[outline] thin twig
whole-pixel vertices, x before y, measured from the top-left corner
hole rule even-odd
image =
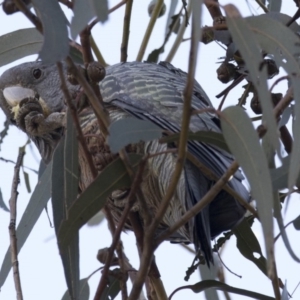
[[[0,157],[0,160],[6,163],[9,163],[16,164],[16,162],[12,160],[6,159],[2,157]],[[27,169],[37,174],[38,174],[38,170],[37,172],[36,170],[29,167],[23,166],[23,168]]]
[[[192,218],[198,214],[202,209],[210,203],[223,188],[224,186],[235,172],[238,170],[238,164],[235,160],[231,165],[218,181],[215,184],[205,195],[205,196],[201,198],[201,200],[182,216],[180,220],[179,220],[161,234],[158,237],[156,242],[158,245],[175,232]]]
[[[262,9],[265,13],[268,13],[269,11],[265,5],[260,1],[262,0],[255,0],[256,2]]]
[[[205,4],[213,20],[217,18],[219,18],[223,17],[218,1],[219,0],[212,0],[208,2],[205,1]]]
[[[91,33],[90,37],[90,41],[91,47],[96,57],[96,58],[100,64],[101,64],[105,67],[109,66],[108,65],[105,60],[98,47]]]
[[[14,170],[14,175],[12,185],[11,193],[11,197],[9,201],[10,211],[10,220],[9,229],[10,239],[11,261],[13,269],[13,274],[16,292],[18,300],[23,300],[23,296],[22,292],[20,275],[19,270],[18,254],[17,241],[16,230],[17,208],[17,201],[18,193],[17,189],[20,181],[19,174],[25,152],[21,150],[18,155],[17,161]]]
[[[153,221],[148,229],[145,233],[144,243],[144,247],[141,259],[140,267],[134,284],[130,294],[128,300],[133,300],[137,298],[141,290],[148,272],[150,264],[153,259],[153,253],[156,247],[153,238],[156,230],[168,207],[169,203],[172,198],[183,169],[185,159],[187,150],[186,143],[187,145],[187,139],[191,114],[191,102],[194,83],[194,78],[197,59],[197,53],[199,41],[200,31],[201,30],[199,25],[201,5],[196,1],[193,8],[192,29],[192,36],[188,70],[187,81],[184,93],[184,103],[180,137],[178,149],[178,156],[176,162],[175,169],[172,175],[169,186],[163,200]]]
[[[163,0],[157,0],[156,4],[152,13],[151,16],[150,20],[143,38],[139,51],[137,56],[136,61],[142,61],[145,51],[147,46],[153,29],[160,12],[163,5]]]
[[[43,34],[43,27],[41,22],[39,18],[34,14],[28,8],[25,3],[21,0],[13,0],[14,3],[19,10],[30,20],[39,32]]]
[[[95,295],[94,300],[99,300],[106,286],[106,280],[113,255],[121,234],[129,213],[135,200],[135,195],[137,190],[141,183],[142,179],[142,175],[146,164],[146,160],[142,160],[139,166],[138,172],[137,172],[131,188],[130,193],[127,200],[126,206],[124,210],[121,218],[115,231],[113,236],[113,240],[108,253],[100,282]]]
[[[187,24],[191,13],[192,5],[192,0],[189,0],[187,9],[187,13],[184,15],[184,19],[181,24],[177,34],[173,45],[172,46],[170,51],[165,60],[165,61],[170,62],[172,61],[182,41],[186,28],[186,24]]]
[[[130,25],[132,8],[133,0],[128,0],[126,4],[124,19],[123,28],[123,32],[121,48],[121,56],[120,61],[122,62],[126,62],[127,60],[129,34],[130,34]]]
[[[77,137],[78,141],[82,148],[87,162],[89,166],[91,173],[95,179],[98,173],[96,169],[94,164],[93,159],[88,149],[85,139],[84,135],[83,135],[79,120],[76,109],[72,101],[72,98],[68,89],[66,83],[65,77],[63,71],[62,63],[58,62],[57,64],[58,72],[60,77],[61,85],[61,90],[63,91],[64,97],[68,106],[76,129]]]

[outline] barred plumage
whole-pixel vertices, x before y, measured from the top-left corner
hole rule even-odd
[[[152,64],[146,63],[132,62],[118,64],[107,68],[107,75],[100,84],[100,88],[111,123],[121,118],[132,117],[153,122],[164,130],[171,132],[180,132],[183,102],[183,93],[186,83],[187,74],[168,63]],[[222,190],[209,206],[171,237],[171,241],[193,242],[197,248],[204,252],[207,262],[212,261],[210,240],[222,232],[235,226],[243,217],[245,210],[233,197]],[[9,102],[4,96],[9,94],[12,86],[19,86],[33,90],[48,105],[48,109],[51,113],[49,117],[56,113],[61,114],[65,109],[64,98],[60,88],[57,70],[55,66],[44,66],[39,61],[18,66],[9,70],[3,74],[0,80],[0,105],[10,119],[12,117]],[[204,196],[213,184],[199,169],[187,160],[173,198],[159,227],[158,232],[173,224],[189,209]],[[175,154],[165,154],[149,159],[143,178],[141,189],[148,205],[150,214],[154,216],[168,187],[176,160]],[[95,115],[90,107],[86,107],[79,115],[82,129],[95,164],[99,172],[117,156],[111,153],[100,131]],[[17,125],[31,136],[37,145],[44,160],[49,161],[64,125],[61,121],[52,122],[49,130],[36,133],[30,132],[22,121],[22,117],[30,121],[30,107],[25,111],[26,105],[20,109]],[[214,172],[217,176],[221,176],[231,163],[233,159],[231,155],[224,151],[210,145],[190,140],[188,144],[188,150],[200,161]],[[208,112],[191,115],[190,131],[205,130],[209,131],[220,132],[219,121],[215,115]],[[107,201],[117,222],[120,218],[128,193],[123,191],[115,191]],[[167,149],[167,144],[159,144],[157,140],[128,146],[126,151],[138,153],[156,153]],[[199,84],[195,82],[192,100],[192,107],[193,111],[212,107],[211,103]],[[82,191],[93,181],[93,177],[88,167],[81,149],[79,149],[79,160],[81,172],[80,185]],[[248,202],[249,194],[241,182],[243,178],[240,172],[237,172],[228,184]],[[33,78],[32,71],[37,68],[43,72],[40,79]],[[78,88],[68,84],[71,93],[76,94]],[[134,205],[133,210],[140,212],[138,202]],[[131,228],[128,222],[126,228]]]

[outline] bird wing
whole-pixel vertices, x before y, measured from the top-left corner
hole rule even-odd
[[[186,84],[187,74],[168,63],[159,64],[132,62],[119,64],[109,67],[105,78],[100,84],[101,91],[104,101],[121,108],[137,118],[151,121],[163,129],[172,132],[180,132],[184,95],[184,91]],[[228,224],[235,224],[243,217],[245,210],[236,200],[226,193],[221,192],[217,200],[222,202],[222,198],[227,197],[226,204],[230,209],[235,211],[235,220],[229,220],[224,216],[219,216],[223,212],[218,208],[222,203],[213,206],[214,212],[207,207],[195,217],[194,243],[202,248],[208,262],[212,260],[211,248],[210,243],[211,238],[223,231],[228,229]],[[218,176],[222,176],[233,161],[233,157],[225,151],[211,145],[195,141],[188,141],[188,150],[202,163]],[[187,160],[184,169],[187,193],[186,208],[190,208],[202,198],[211,187],[213,183],[205,177],[201,171]],[[191,116],[190,130],[195,131],[202,130],[220,132],[219,121],[214,114],[207,112]],[[211,102],[199,84],[195,81],[192,99],[192,109],[197,110],[212,108]],[[241,182],[243,178],[239,170],[234,176],[229,185],[245,199],[249,200],[249,193]],[[209,220],[212,215],[221,220],[222,224],[215,225],[213,231],[209,230],[214,220]],[[227,215],[232,218],[232,213]]]

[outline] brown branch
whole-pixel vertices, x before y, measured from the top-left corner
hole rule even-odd
[[[142,175],[146,164],[146,160],[142,160],[139,166],[139,168],[134,179],[126,205],[121,218],[119,222],[118,226],[113,235],[113,240],[108,253],[103,271],[100,282],[95,295],[94,300],[99,300],[106,286],[106,280],[113,255],[115,249],[120,238],[120,236],[126,221],[129,213],[135,201],[136,192],[141,183],[142,179]]]
[[[280,130],[280,137],[283,144],[286,152],[289,154],[290,154],[292,150],[293,140],[293,139],[289,131],[285,125],[281,127],[280,126],[279,132]]]
[[[15,287],[18,300],[22,300],[23,298],[19,269],[18,255],[17,242],[16,230],[17,208],[17,201],[18,193],[17,189],[20,181],[19,174],[25,152],[21,150],[18,155],[17,161],[14,170],[14,174],[11,191],[11,197],[9,201],[10,211],[10,220],[9,229],[10,239],[11,261],[13,269],[13,274]]]
[[[107,115],[97,96],[94,91],[90,85],[78,69],[70,57],[66,57],[66,61],[69,67],[69,71],[72,73],[83,89],[87,96],[96,116],[98,121],[101,132],[103,133],[105,137],[108,135],[108,130],[109,120]]]
[[[19,10],[30,20],[39,32],[43,34],[43,27],[41,22],[39,18],[34,14],[28,8],[25,3],[21,0],[13,0],[14,3]]]
[[[191,113],[191,102],[194,83],[194,78],[197,59],[197,52],[199,43],[200,29],[198,23],[200,16],[200,3],[195,2],[193,10],[192,27],[192,38],[189,59],[189,63],[186,87],[184,91],[184,103],[180,137],[178,149],[178,155],[174,171],[170,183],[163,200],[153,221],[147,231],[145,232],[144,245],[140,266],[137,277],[130,294],[128,300],[133,300],[137,298],[142,288],[149,270],[150,263],[153,261],[153,253],[156,247],[154,240],[154,234],[165,213],[172,198],[183,168],[187,150],[187,138]]]
[[[130,25],[132,8],[133,0],[128,0],[126,4],[124,19],[123,28],[123,32],[121,48],[121,56],[120,60],[121,62],[125,62],[127,61],[128,43],[130,31]]]
[[[218,0],[213,0],[209,1],[205,1],[205,5],[207,8],[213,20],[217,19],[218,18],[222,18],[223,16],[221,11],[220,8]]]
[[[82,132],[79,120],[76,109],[72,101],[72,99],[69,91],[67,87],[65,77],[63,71],[62,63],[58,61],[57,65],[58,71],[60,77],[61,85],[61,90],[63,91],[64,97],[68,106],[69,109],[76,129],[77,137],[78,140],[82,148],[87,162],[89,166],[91,172],[94,178],[96,177],[98,173],[95,167],[93,160],[86,143],[85,138]]]

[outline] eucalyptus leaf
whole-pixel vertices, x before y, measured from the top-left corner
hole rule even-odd
[[[119,294],[120,290],[120,282],[116,277],[109,275],[107,277],[107,284],[104,290],[100,299],[101,300],[106,300],[108,299],[113,300]],[[112,271],[118,270],[120,269],[115,269]]]
[[[293,222],[294,227],[296,230],[300,230],[300,216],[298,216]]]
[[[52,174],[52,200],[54,224],[56,235],[58,235],[59,226],[66,218],[66,210],[76,199],[78,188],[78,151],[76,134],[69,109],[67,111],[67,125],[65,137],[60,142],[54,153],[52,163],[53,163]],[[64,271],[69,293],[73,299],[78,299],[79,291],[79,280],[80,276],[79,271],[79,236],[77,232],[72,238],[67,251],[60,251]]]
[[[88,300],[90,295],[90,288],[88,282],[88,278],[84,278],[79,281],[79,296],[78,300]],[[72,299],[69,294],[68,290],[67,290],[61,300],[72,300]]]
[[[282,0],[268,0],[269,3],[268,6],[269,11],[280,12],[282,3]]]
[[[237,239],[237,247],[242,255],[246,258],[251,261],[267,276],[268,276],[267,272],[266,263],[267,263],[265,258],[262,253],[261,248],[257,239],[248,223],[246,219],[244,219],[240,224],[233,229],[233,231]],[[255,253],[259,254],[259,258],[254,255]]]
[[[107,139],[107,142],[110,147],[111,152],[116,153],[124,147],[130,144],[134,144],[143,141],[147,141],[157,139],[161,137],[162,133],[162,129],[153,123],[152,122],[129,117],[130,118],[121,119],[113,123],[109,126],[109,130],[110,134]]]
[[[275,300],[275,298],[258,293],[247,290],[236,288],[216,280],[205,280],[192,285],[191,285],[180,287],[180,290],[185,289],[190,289],[195,293],[199,293],[204,291],[205,289],[212,288],[219,290],[225,291],[236,294],[249,297],[254,299],[261,300]],[[172,297],[168,298],[171,300]]]
[[[267,78],[267,67],[261,68],[263,60],[261,54],[260,46],[248,23],[241,17],[236,7],[232,5],[227,5],[224,7],[227,15],[226,21],[234,42],[242,56],[243,61],[244,60],[251,79],[251,81],[254,86],[259,97],[263,112],[263,119],[267,124],[268,129],[267,134],[269,140],[273,147],[280,156],[280,147],[279,138],[276,121],[273,112],[273,105],[271,100],[271,96],[268,90]]]
[[[230,153],[230,149],[229,149],[225,140],[222,134],[220,133],[215,132],[211,131],[198,131],[194,133],[189,131],[188,136],[187,135],[188,140],[193,140],[201,142],[206,143],[219,147],[219,148],[224,150],[229,153]],[[160,143],[169,143],[179,141],[180,133],[176,133],[171,135],[160,139]]]
[[[11,32],[7,34],[0,36],[0,42],[1,46],[0,51],[0,67],[7,64],[24,57],[29,55],[36,54],[41,50],[43,43],[44,39],[43,35],[38,32],[35,28],[27,28]]]
[[[7,212],[9,212],[9,210],[7,206],[4,201],[1,189],[0,190],[0,208]]]
[[[43,26],[44,42],[41,50],[39,54],[42,61],[46,64],[53,64],[64,59],[69,53],[69,45],[67,25],[67,20],[57,0],[31,0],[32,3],[38,14],[42,22]]]
[[[300,75],[299,56],[300,50],[299,37],[294,32],[294,30],[286,26],[272,17],[266,15],[262,16],[250,17],[246,19],[247,24],[255,34],[255,40],[259,43],[262,50],[269,54],[271,54],[278,66],[282,66],[290,76],[293,88],[294,96],[296,104],[295,107],[295,123],[293,127],[294,129],[294,142],[291,157],[293,164],[290,164],[288,184],[289,190],[295,185],[300,169]]]
[[[25,171],[23,169],[23,174],[26,187],[26,188],[29,194],[30,192],[31,194],[31,189],[30,185],[29,174]]]
[[[131,180],[121,159],[117,158],[105,168],[71,206],[68,211],[68,219],[63,221],[60,227],[58,237],[59,248],[66,251],[66,248],[75,234],[78,234],[78,230],[85,224],[98,212],[103,208],[109,195],[115,190],[131,186]],[[136,168],[142,156],[137,154],[128,154],[129,160],[133,168]]]
[[[249,117],[241,107],[227,107],[222,113],[221,124],[224,137],[231,151],[242,168],[248,180],[251,187],[251,194],[257,203],[258,211],[263,229],[268,261],[268,266],[271,266],[273,259],[273,192],[271,180],[266,157],[260,144],[258,136]]]
[[[281,296],[281,300],[288,300],[290,299],[289,294],[287,288],[287,283],[285,282],[284,288],[283,288]]]
[[[35,188],[32,194],[28,204],[22,216],[16,232],[17,240],[17,248],[19,253],[25,243],[35,224],[40,216],[50,197],[51,179],[52,168],[52,164],[47,166],[47,167],[38,183]],[[11,268],[11,259],[10,248],[8,248],[0,270],[0,288],[4,283]]]
[[[108,18],[108,0],[76,0],[74,6],[73,11],[74,15],[71,22],[71,35],[74,40],[79,33],[83,30],[92,19],[97,16],[100,22],[105,22]]]

